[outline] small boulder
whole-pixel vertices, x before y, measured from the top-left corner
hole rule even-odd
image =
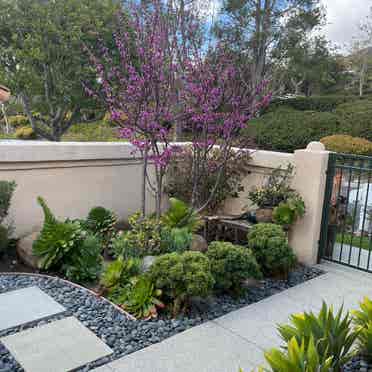
[[[154,256],[152,256],[148,255],[150,256],[145,256],[143,259],[141,267],[141,272],[143,273],[148,271],[156,259],[158,257]]]
[[[17,248],[16,248],[18,256],[23,263],[28,266],[34,269],[40,269],[41,267],[41,258],[38,257],[33,254],[33,250],[32,249],[33,243],[37,238],[40,232],[39,231],[35,231],[29,235],[22,238],[18,241]]]
[[[208,244],[206,240],[203,236],[197,234],[193,234],[193,238],[190,246],[190,250],[192,251],[196,251],[204,253],[208,250]]]

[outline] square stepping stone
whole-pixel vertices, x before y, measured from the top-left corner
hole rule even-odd
[[[0,340],[24,369],[27,372],[63,372],[70,371],[106,356],[112,354],[112,350],[93,333],[74,317],[69,317],[64,319],[52,322],[43,326],[26,330],[10,336],[5,337]]]
[[[64,307],[58,303],[39,288],[35,286],[7,292],[0,295],[0,330],[3,330],[41,319],[66,311]]]

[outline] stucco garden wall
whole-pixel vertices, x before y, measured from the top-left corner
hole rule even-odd
[[[133,149],[131,145],[126,143],[56,143],[36,142],[19,142],[0,144],[0,180],[16,180],[17,186],[11,205],[10,216],[14,223],[16,236],[22,236],[27,234],[42,225],[43,216],[42,211],[36,200],[37,196],[44,197],[51,209],[58,217],[65,218],[69,217],[74,218],[85,217],[91,208],[95,206],[103,206],[112,210],[123,220],[140,208],[141,204],[141,173],[142,169],[140,159],[136,159],[132,153]],[[152,196],[148,194],[148,206],[149,210],[154,207]]]
[[[42,211],[36,201],[37,196],[43,196],[54,213],[61,218],[74,218],[85,217],[91,208],[99,205],[113,210],[122,220],[141,208],[141,161],[133,155],[133,147],[127,143],[56,143],[35,141],[23,142],[0,142],[0,180],[16,180],[17,186],[10,210],[10,217],[14,223],[16,236],[24,236],[41,226],[43,218]],[[223,212],[237,215],[246,209],[248,204],[247,193],[255,185],[260,185],[273,169],[279,166],[285,167],[290,162],[295,168],[293,187],[300,192],[306,202],[307,212],[305,217],[294,226],[290,235],[290,242],[301,262],[312,264],[316,262],[322,211],[328,154],[320,143],[311,143],[307,149],[290,154],[262,151],[253,151],[250,173],[243,182],[245,190],[238,199],[227,200]],[[149,212],[154,209],[154,200],[149,192],[147,199]]]
[[[318,246],[322,216],[322,212],[329,152],[325,150],[323,145],[318,142],[312,142],[303,150],[298,150],[293,154],[263,151],[257,151],[252,153],[252,157],[250,173],[243,181],[244,190],[238,198],[227,200],[222,212],[228,214],[239,214],[244,212],[251,206],[247,197],[249,192],[255,184],[259,186],[263,184],[273,169],[279,166],[286,167],[290,162],[294,167],[294,176],[292,184],[293,188],[301,194],[306,204],[306,213],[304,217],[293,226],[289,234],[290,243],[300,261],[307,264],[314,264],[317,262]]]

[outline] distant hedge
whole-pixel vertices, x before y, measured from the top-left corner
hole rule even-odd
[[[312,141],[317,141],[324,137],[339,132],[340,123],[336,115],[328,112],[300,111],[283,107],[274,112],[270,112],[264,115],[260,119],[255,119],[249,122],[247,128],[243,131],[243,135],[250,136],[254,138],[259,148],[276,151],[291,152],[297,149],[306,148],[307,144]]]
[[[359,155],[372,156],[372,142],[362,138],[349,136],[350,135],[334,135],[332,136],[325,137],[320,140],[325,146],[327,150],[335,152],[350,154]]]
[[[294,105],[302,110],[289,107],[293,104],[283,104],[279,106],[274,101],[274,109],[271,107],[268,112],[264,114],[259,118],[249,122],[246,129],[242,133],[246,136],[250,136],[257,144],[259,148],[276,151],[292,152],[297,149],[305,148],[310,141],[319,141],[321,138],[337,134],[341,134],[364,138],[368,140],[372,141],[372,100],[368,99],[359,100],[358,98],[345,96],[347,97],[324,97],[315,97],[300,99],[287,100],[284,102],[293,101],[298,102]],[[315,107],[317,106],[319,110],[303,110],[306,107]],[[333,107],[330,111],[325,110],[326,107]],[[334,106],[331,103],[341,102],[345,101]],[[318,102],[324,102],[324,105],[320,107]],[[303,100],[308,100],[305,104]]]
[[[270,106],[269,111],[275,110],[281,107],[286,107],[301,111],[311,111],[326,112],[330,112],[336,109],[338,105],[348,102],[356,101],[354,100],[358,99],[354,96],[313,96],[309,97],[299,97],[287,99],[282,99],[274,100]]]

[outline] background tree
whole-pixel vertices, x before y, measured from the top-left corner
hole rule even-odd
[[[249,81],[253,87],[258,85],[270,73],[270,60],[271,54],[277,46],[283,34],[283,28],[304,23],[308,24],[312,26],[320,22],[321,13],[318,4],[318,0],[286,0],[282,1],[274,0],[224,0],[222,4],[222,8],[220,16],[215,28],[215,32],[218,39],[240,56],[241,61],[247,66],[249,66]]]
[[[91,107],[91,100],[85,95],[82,82],[93,79],[96,75],[89,65],[87,56],[83,50],[83,45],[95,45],[99,36],[108,40],[111,39],[114,14],[118,8],[115,0],[66,0],[62,1],[46,0],[0,0],[0,63],[1,75],[5,76],[5,82],[23,102],[24,110],[35,132],[40,136],[53,141],[59,141],[63,133],[75,122],[80,118],[83,112]]]

